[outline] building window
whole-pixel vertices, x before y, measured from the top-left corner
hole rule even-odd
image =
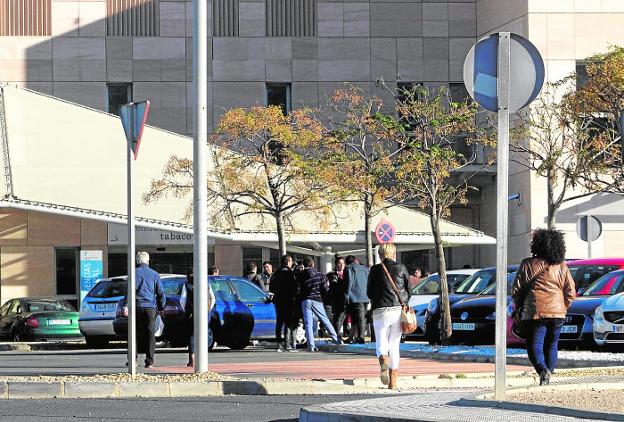
[[[51,36],[51,0],[0,0],[0,36]]]
[[[130,103],[132,100],[132,84],[108,84],[108,112],[112,114],[119,115],[120,113],[120,108],[122,105]]]
[[[266,97],[265,102],[267,106],[277,106],[281,108],[283,113],[286,115],[291,111],[291,83],[266,83]]]
[[[272,37],[311,37],[316,36],[316,0],[266,0],[266,35]]]
[[[449,86],[450,97],[452,102],[463,102],[467,100],[471,102],[471,98],[465,87],[464,83],[460,82],[458,83],[450,83]]]
[[[251,247],[253,248],[243,248],[242,251],[243,258],[242,267],[242,273],[244,276],[247,265],[251,263],[255,263],[259,267],[261,267],[262,259],[262,248]]]
[[[159,36],[159,0],[107,0],[107,36],[140,36],[144,37]]]
[[[230,37],[239,35],[239,0],[213,0],[213,35],[217,37]]]
[[[576,65],[576,87],[577,91],[580,88],[584,87],[587,83],[589,78],[588,77],[586,68],[586,64],[583,62],[577,62]]]
[[[55,248],[56,295],[76,295],[79,282],[78,278],[79,252],[79,248]]]

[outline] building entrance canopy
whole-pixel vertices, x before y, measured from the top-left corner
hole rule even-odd
[[[119,118],[115,116],[24,89],[0,84],[0,135],[2,143],[2,171],[5,182],[0,184],[0,192],[3,198],[0,207],[30,210],[124,224],[126,207],[126,141]],[[192,158],[192,139],[153,127],[145,126],[139,157],[135,164],[135,190],[139,196],[147,192],[153,179],[160,177],[162,169],[173,154],[182,157]],[[364,244],[363,216],[357,206],[346,204],[336,207],[337,224],[322,227],[312,215],[300,214],[294,220],[295,229],[288,234],[288,242],[302,244]],[[192,222],[184,218],[191,199],[190,193],[187,198],[164,198],[154,203],[146,204],[137,196],[135,203],[137,226],[192,234]],[[397,231],[395,243],[419,249],[433,245],[428,215],[402,207],[393,207],[373,218],[372,228],[383,218],[392,222]],[[209,237],[218,240],[240,242],[278,242],[273,222],[248,217],[241,220],[234,231],[209,226]],[[441,223],[444,241],[449,245],[493,244],[496,240],[476,230],[445,221]]]

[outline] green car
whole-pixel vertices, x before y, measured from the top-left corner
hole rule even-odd
[[[26,297],[8,300],[0,309],[0,337],[12,339],[14,341],[76,340],[82,339],[78,323],[79,313],[66,301],[52,297]]]

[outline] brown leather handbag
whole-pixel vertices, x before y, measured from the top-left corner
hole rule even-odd
[[[417,322],[415,313],[414,309],[405,304],[393,279],[386,267],[382,261],[381,265],[384,270],[385,274],[389,281],[392,288],[400,303],[402,308],[401,317],[401,329],[403,334],[410,334],[414,332],[417,328]]]

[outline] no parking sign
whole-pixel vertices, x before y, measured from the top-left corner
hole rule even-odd
[[[389,221],[381,220],[375,229],[375,234],[377,241],[381,244],[392,243],[396,235],[396,231],[393,225]]]

